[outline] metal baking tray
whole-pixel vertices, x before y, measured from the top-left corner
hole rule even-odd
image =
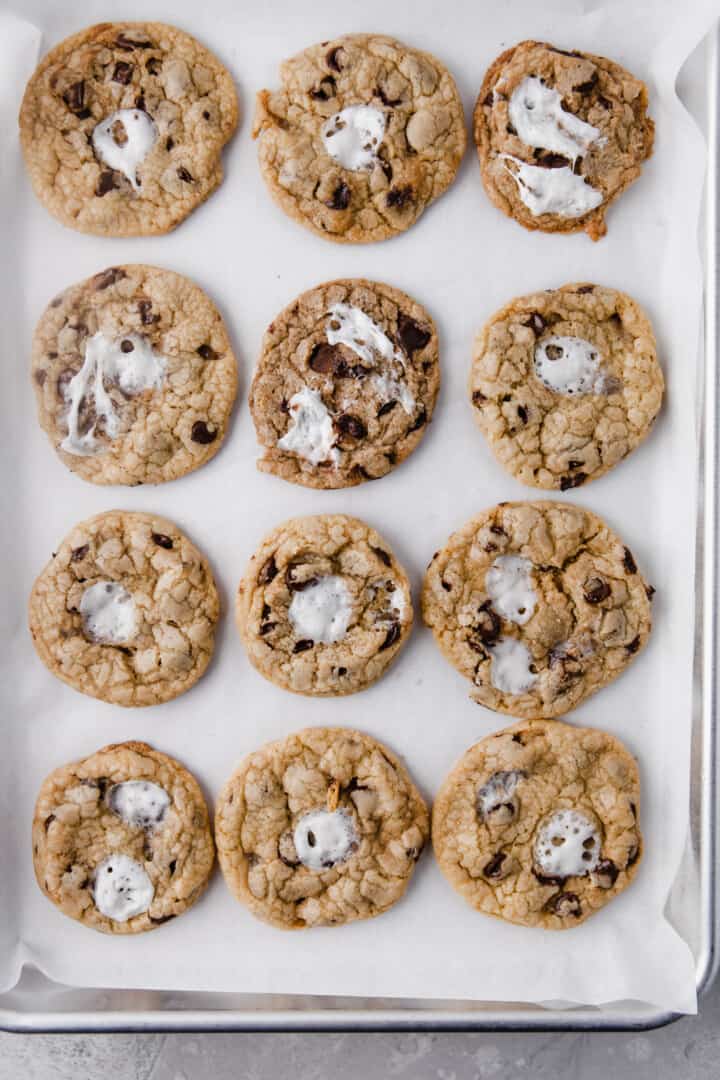
[[[73,989],[54,983],[36,969],[26,968],[17,987],[0,996],[0,1029],[19,1032],[324,1031],[564,1031],[645,1030],[671,1023],[678,1015],[636,1002],[616,1003],[606,1007],[544,1007],[516,1002],[352,998],[126,990]],[[718,563],[720,536],[720,228],[720,21],[709,35],[706,66],[708,163],[704,220],[705,260],[704,332],[699,381],[700,464],[696,542],[696,606],[689,833],[681,869],[668,902],[668,915],[693,949],[698,995],[712,983],[719,965],[720,913],[716,893],[720,810],[716,721],[719,685],[720,569]]]

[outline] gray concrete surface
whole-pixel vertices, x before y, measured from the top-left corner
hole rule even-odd
[[[702,1001],[700,1017],[684,1019],[660,1031],[634,1034],[562,1035],[306,1035],[36,1036],[0,1035],[0,1080],[277,1080],[393,1080],[546,1080],[627,1080],[716,1080],[720,1075],[720,984]]]

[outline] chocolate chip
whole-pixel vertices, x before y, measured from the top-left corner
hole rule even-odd
[[[411,433],[417,430],[425,424],[427,420],[427,414],[425,408],[422,408],[416,419],[408,429],[408,433]]]
[[[525,745],[521,736],[517,734],[513,734],[512,739],[512,741],[521,745]]]
[[[656,589],[650,585],[646,585],[646,594],[649,600],[652,600],[656,593]]]
[[[578,472],[571,476],[563,476],[560,481],[560,490],[563,491],[581,486],[587,478],[587,474],[583,472]]]
[[[309,359],[309,366],[313,371],[323,374],[331,374],[335,376],[344,376],[347,372],[347,364],[340,349],[336,346],[323,343],[314,347]]]
[[[593,91],[597,85],[599,77],[597,70],[595,70],[589,80],[586,81],[573,87],[573,91],[583,95],[587,95]]]
[[[637,573],[637,566],[632,553],[629,548],[625,547],[624,550],[623,565],[627,572],[631,574]]]
[[[588,294],[594,291],[594,285],[584,285],[579,287],[575,292],[580,295],[584,294]]]
[[[274,555],[271,555],[262,567],[258,576],[258,584],[263,585],[267,585],[276,577],[278,570]]]
[[[72,550],[71,555],[71,562],[75,562],[80,561],[85,558],[89,550],[89,546],[90,545],[86,544]]]
[[[546,322],[542,316],[538,312],[532,313],[525,325],[530,326],[537,335],[541,334],[546,327]]]
[[[152,57],[147,60],[146,69],[150,75],[156,76],[160,73],[162,66],[161,62],[157,57]]]
[[[337,427],[341,434],[346,435],[354,439],[359,440],[365,438],[367,434],[367,429],[364,423],[359,417],[349,414],[343,413],[335,421]]]
[[[303,565],[307,566],[309,564],[301,562],[290,562],[287,567],[285,573],[285,583],[290,592],[301,591],[318,583],[318,577],[314,575],[300,579],[296,577],[296,573]]]
[[[191,440],[197,443],[206,445],[214,442],[218,434],[217,430],[210,430],[205,421],[196,421],[193,425],[191,431]]]
[[[382,156],[378,155],[377,160],[388,182],[391,183],[393,176],[393,169],[391,164]]]
[[[127,276],[126,272],[122,269],[117,267],[112,267],[94,276],[93,281],[94,291],[101,291],[111,286]]]
[[[382,404],[377,412],[376,417],[380,418],[385,415],[386,415],[394,409],[398,403],[395,399],[386,402]]]
[[[166,140],[166,148],[167,152],[171,152],[174,147],[175,143],[172,137],[168,137]]]
[[[388,552],[381,548],[370,545],[371,549],[376,556],[388,567],[390,567],[392,562],[391,557]]]
[[[491,879],[499,879],[503,877],[505,873],[503,870],[503,864],[506,860],[506,853],[499,852],[486,864],[482,871],[484,876]]]
[[[361,464],[355,464],[350,471],[350,477],[358,482],[363,481],[370,481],[379,478],[371,475]]]
[[[568,460],[568,467],[571,469],[577,469],[584,465],[583,461],[575,459]]]
[[[600,105],[604,108],[608,110],[612,108],[612,102],[602,95],[599,95],[597,100]]]
[[[327,101],[335,96],[336,90],[336,84],[335,79],[331,76],[325,76],[317,87],[310,90],[310,96],[317,100]]]
[[[337,46],[328,51],[326,55],[326,62],[329,67],[336,72],[340,72],[343,66],[341,61],[344,56],[344,51],[341,46]]]
[[[451,584],[447,582],[443,579],[441,579],[441,585],[444,590],[448,592],[452,590],[452,588]]]
[[[134,351],[134,346],[132,342],[128,339],[123,339],[120,346],[122,353],[126,354]]]
[[[145,98],[142,92],[136,96],[135,101],[135,108],[142,111],[146,111],[146,103]]]
[[[384,640],[377,651],[381,652],[389,648],[397,642],[401,635],[401,631],[399,623],[393,622],[387,632]]]
[[[62,95],[63,100],[70,111],[77,115],[85,111],[85,84],[83,79],[71,85]]]
[[[593,577],[585,581],[583,588],[584,599],[590,604],[599,604],[611,594],[611,588],[607,581],[599,577]]]
[[[166,915],[160,916],[150,916],[150,922],[156,925],[161,925],[170,921],[176,917],[175,913],[171,913]]]
[[[202,114],[203,118],[207,121],[210,120],[210,116],[211,116],[210,112],[208,110],[204,110]]]
[[[169,862],[168,866],[169,874],[172,876],[175,872],[177,864],[175,858]]]
[[[140,315],[141,323],[144,325],[151,325],[161,320],[159,314],[152,314],[152,302],[148,299],[143,299],[138,301],[138,310]]]
[[[580,901],[578,896],[571,892],[564,892],[553,895],[546,903],[545,908],[548,912],[555,914],[562,918],[574,917],[578,919],[582,910]]]
[[[54,820],[56,820],[56,815],[51,814],[44,820],[44,827],[46,832],[48,831],[49,827]]]
[[[347,208],[351,199],[351,192],[349,186],[342,180],[335,188],[330,199],[325,202],[325,205],[332,210],[343,210]]]
[[[314,642],[308,639],[304,639],[296,642],[292,650],[294,654],[300,653],[308,650],[314,648]]]
[[[165,549],[173,549],[173,540],[168,535],[152,532],[152,539],[155,544]]]
[[[416,322],[412,317],[400,312],[397,321],[397,331],[400,342],[406,353],[409,356],[425,347],[431,339],[431,332]]]
[[[342,666],[341,666],[339,667],[338,667],[336,672],[337,676],[342,677],[346,675],[347,673],[347,668]]]
[[[128,62],[118,61],[115,65],[112,77],[112,81],[116,82],[123,85],[127,85],[131,80],[134,69],[134,65]]]
[[[558,48],[553,47],[550,51],[560,55],[571,57],[578,57],[582,55],[577,51],[569,51]]]
[[[117,187],[116,179],[113,170],[103,170],[100,174],[95,189],[95,193],[96,197],[102,197],[109,192]]]
[[[591,876],[593,883],[604,889],[610,889],[615,883],[619,874],[619,870],[615,863],[609,859],[602,859],[597,864]]]
[[[480,407],[483,403],[487,401],[487,397],[483,393],[479,391],[474,391],[472,395],[472,402],[476,407]]]
[[[638,860],[640,852],[639,845],[634,844],[631,848],[628,854],[628,859],[626,864],[626,868],[632,867]]]
[[[640,638],[638,634],[626,647],[626,651],[631,655],[636,654],[640,646]]]
[[[402,99],[398,98],[390,99],[386,94],[382,87],[377,86],[375,90],[376,95],[380,98],[383,104],[387,107],[395,107],[401,104]]]
[[[278,843],[278,855],[281,861],[286,865],[290,867],[294,867],[300,864],[295,845],[292,831],[288,830],[280,836]]]
[[[205,360],[214,360],[218,358],[218,354],[209,344],[201,344],[195,351]]]
[[[261,636],[265,636],[273,630],[277,624],[272,621],[268,621],[260,624],[259,633]]]
[[[515,127],[509,122],[506,126],[506,133],[512,136],[517,136],[517,131]]]
[[[501,620],[497,613],[491,608],[490,601],[486,601],[479,609],[479,618],[473,629],[473,634],[477,636],[483,644],[488,645],[493,643],[499,638],[501,630]]]
[[[534,867],[532,871],[534,876],[542,886],[558,885],[562,886],[566,878],[559,876],[543,874]],[[512,740],[515,740],[514,735]]]
[[[412,185],[406,185],[402,187],[395,187],[391,188],[386,197],[386,205],[401,210],[405,208],[412,200],[413,196],[413,190]]]
[[[122,31],[115,39],[115,43],[116,47],[124,51],[132,51],[136,49],[144,50],[152,47],[150,42],[146,39],[140,39],[138,40],[130,38]]]
[[[520,404],[517,408],[517,413],[519,418],[523,424],[527,423],[528,417],[528,411],[526,407]]]
[[[567,158],[559,154],[550,152],[545,152],[537,155],[535,159],[538,166],[547,169],[557,169],[566,167],[569,163]]]
[[[178,178],[184,182],[190,183],[194,183],[194,178],[187,169],[183,166],[178,168],[177,173]]]

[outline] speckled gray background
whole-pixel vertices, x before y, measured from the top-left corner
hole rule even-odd
[[[720,1077],[720,981],[700,1002],[700,1016],[683,1019],[659,1031],[633,1034],[555,1035],[179,1035],[30,1036],[0,1034],[0,1080],[274,1080],[280,1078],[291,1080],[375,1080],[382,1077],[416,1080],[542,1080],[607,1080],[609,1075],[615,1080],[716,1080]],[[686,66],[679,82],[680,95],[700,122],[704,121],[704,51],[702,46]]]

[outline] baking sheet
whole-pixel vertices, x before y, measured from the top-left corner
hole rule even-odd
[[[104,241],[66,231],[37,204],[21,171],[12,118],[37,46],[29,21],[44,31],[41,50],[93,20],[149,17],[142,4],[85,3],[79,19],[48,2],[6,3],[23,23],[0,25],[7,55],[0,102],[5,254],[2,276],[5,393],[2,398],[4,654],[2,686],[6,720],[0,770],[1,851],[0,990],[11,987],[29,962],[60,983],[83,986],[496,1000],[606,1002],[632,998],[683,1012],[696,1008],[692,952],[662,915],[687,831],[696,459],[694,371],[701,284],[696,238],[704,158],[703,140],[674,95],[675,73],[712,21],[713,3],[633,5],[565,4],[548,9],[524,2],[505,5],[367,0],[355,16],[329,3],[255,5],[154,3],[151,17],[176,22],[213,48],[237,78],[242,110],[241,129],[226,154],[226,181],[218,193],[171,236]],[[464,747],[507,721],[469,701],[465,682],[443,661],[428,632],[418,627],[398,663],[377,686],[352,698],[320,701],[289,696],[251,670],[229,616],[224,617],[211,670],[192,692],[165,706],[130,712],[85,698],[51,678],[35,656],[25,626],[25,602],[33,578],[73,522],[110,507],[153,510],[173,518],[210,557],[228,611],[238,578],[261,536],[278,521],[299,513],[345,511],[366,518],[384,534],[410,572],[416,591],[431,553],[471,514],[502,499],[530,498],[533,494],[499,470],[474,425],[464,393],[472,336],[484,319],[514,294],[587,278],[632,292],[653,317],[668,385],[667,406],[648,442],[610,476],[561,498],[593,508],[621,533],[657,592],[652,642],[624,676],[572,715],[621,736],[641,760],[646,857],[636,884],[601,915],[566,935],[526,930],[479,917],[450,890],[429,854],[421,862],[407,898],[379,921],[289,936],[259,923],[233,901],[217,873],[206,896],[190,913],[154,934],[131,940],[106,939],[59,915],[33,882],[28,833],[35,792],[47,771],[111,741],[141,737],[185,761],[212,798],[236,761],[259,744],[307,724],[340,724],[365,729],[402,754],[428,799]],[[469,150],[454,188],[404,236],[383,244],[355,248],[325,243],[290,222],[270,201],[259,176],[249,132],[254,90],[276,84],[278,61],[309,44],[351,30],[382,30],[437,53],[457,78],[469,116],[484,70],[501,49],[527,36],[608,54],[648,81],[658,134],[655,154],[642,178],[609,214],[609,234],[602,242],[528,234],[494,210],[482,192],[474,153]],[[95,488],[65,472],[36,424],[27,370],[31,329],[48,299],[69,283],[121,261],[145,261],[186,273],[210,292],[227,318],[241,364],[241,396],[227,444],[210,466],[169,486],[129,490]],[[264,325],[298,292],[333,276],[365,276],[395,283],[428,307],[440,327],[444,384],[434,421],[422,446],[405,465],[379,483],[344,492],[309,492],[255,472],[256,446],[245,397]]]

